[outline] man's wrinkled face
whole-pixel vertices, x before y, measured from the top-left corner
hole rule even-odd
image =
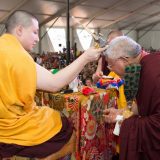
[[[113,59],[109,58],[105,59],[108,61],[108,66],[107,66],[109,70],[114,72],[120,76],[121,77],[123,77],[125,73],[125,69],[129,64],[129,62],[127,58],[125,57],[119,57],[121,58]]]

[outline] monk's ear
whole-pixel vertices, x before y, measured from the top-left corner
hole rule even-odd
[[[21,36],[23,31],[23,26],[22,25],[18,25],[16,28],[16,34],[19,36]]]

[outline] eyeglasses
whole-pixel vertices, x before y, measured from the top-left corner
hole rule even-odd
[[[128,57],[120,57],[116,59],[115,58],[114,62],[111,63],[113,64],[109,64],[108,62],[107,68],[110,70],[112,70],[112,69],[115,65],[117,62],[117,61],[121,61],[120,60],[124,62],[128,62]]]
[[[114,62],[113,61],[110,65],[108,62],[107,68],[110,70],[114,67],[117,61],[121,60],[121,58],[117,58],[119,59],[115,59]]]

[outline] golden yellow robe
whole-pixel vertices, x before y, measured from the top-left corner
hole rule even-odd
[[[119,88],[119,96],[117,101],[118,105],[118,109],[121,109],[126,107],[127,105],[126,98],[124,92],[124,85],[121,85]],[[116,73],[112,72],[110,72],[108,76],[110,76],[114,78],[120,78]]]
[[[126,98],[124,92],[124,85],[121,85],[119,88],[119,96],[117,100],[118,108],[119,109],[121,109],[126,108],[127,104]],[[116,73],[112,72],[111,72],[107,75],[112,77],[115,78],[120,78]],[[119,152],[120,148],[119,150],[119,144],[117,144],[116,147],[116,152],[119,153],[120,151]]]
[[[36,66],[33,60],[29,54],[24,49],[18,40],[13,36],[9,34],[5,34],[0,37],[0,142],[6,143],[10,143],[27,146],[31,146],[35,145],[40,144],[48,140],[60,131],[62,127],[61,116],[60,118],[60,113],[48,107],[39,107],[35,105],[34,98],[36,90]]]

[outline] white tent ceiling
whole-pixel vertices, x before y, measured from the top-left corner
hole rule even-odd
[[[90,28],[122,29],[131,30],[148,30],[146,29],[155,30],[160,30],[160,0],[70,0],[70,16],[74,16],[76,19],[70,18],[70,27],[82,27],[76,22],[79,22],[85,26],[87,26]],[[5,23],[5,19],[15,10],[26,10],[36,15],[39,20],[40,25],[48,24],[47,25],[55,24],[53,26],[62,27],[66,26],[66,20],[67,0],[0,0],[0,22],[1,24]]]

